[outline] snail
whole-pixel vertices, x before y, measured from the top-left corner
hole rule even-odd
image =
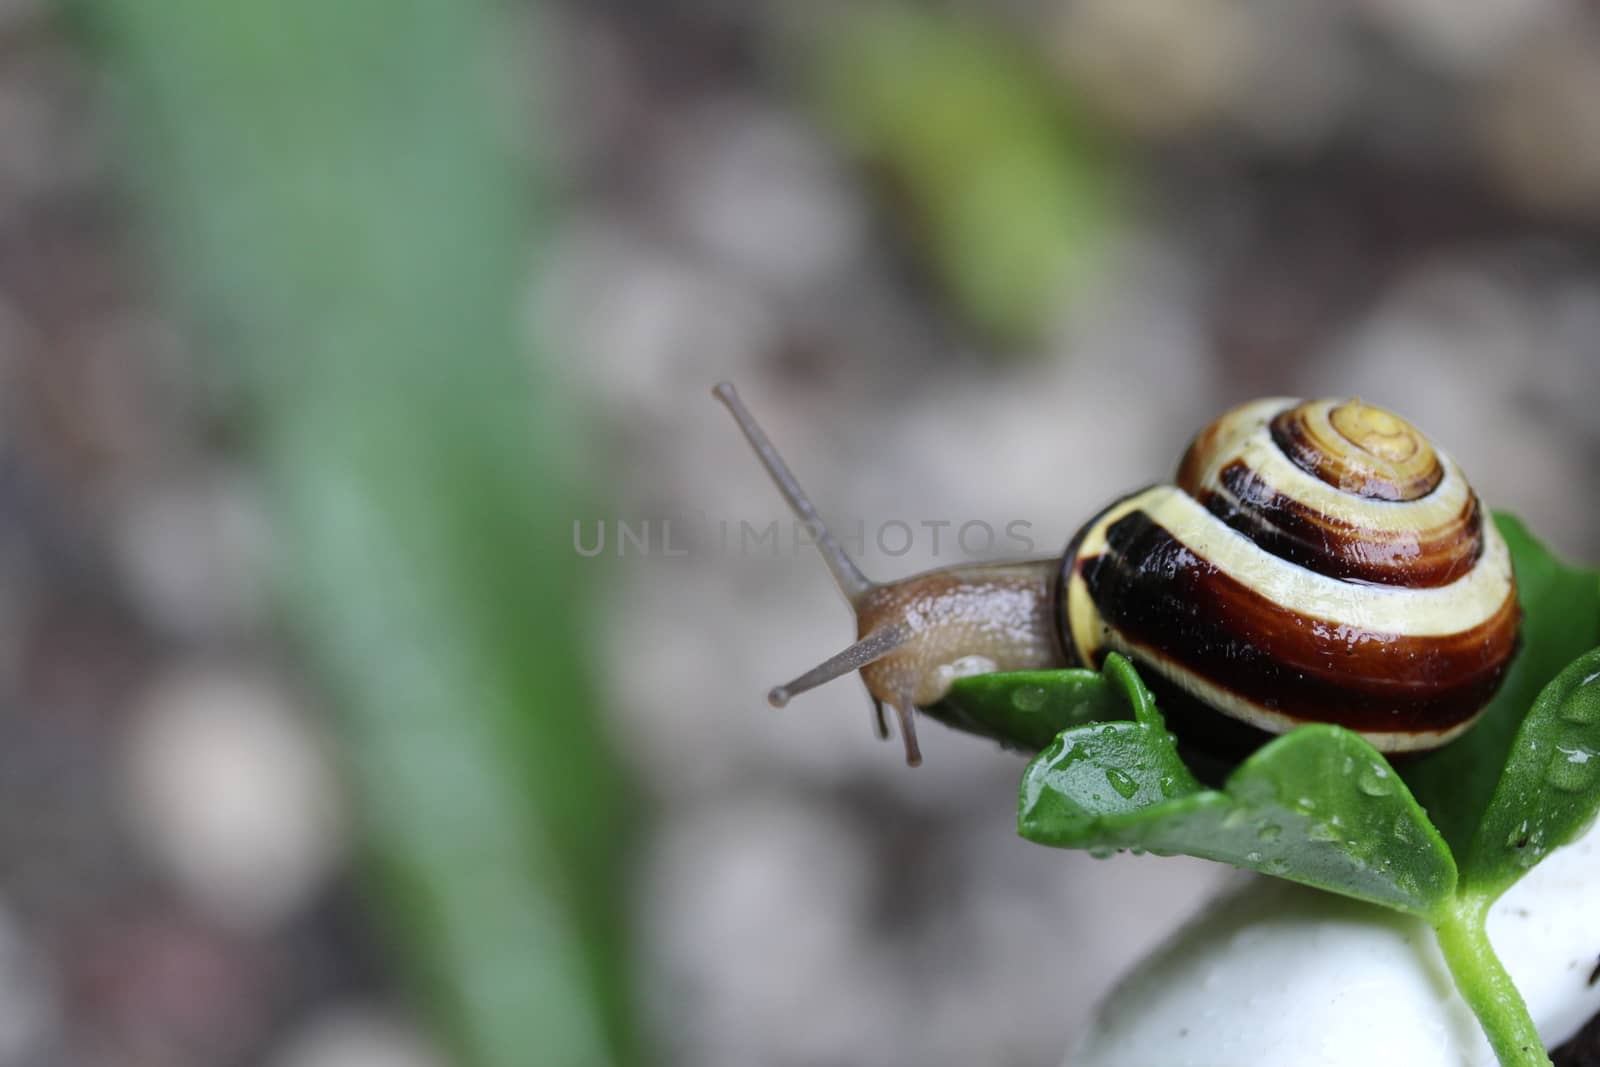
[[[768,695],[772,705],[858,669],[874,703],[879,735],[888,737],[884,705],[896,711],[908,764],[920,764],[913,712],[943,700],[956,678],[979,673],[1099,666],[1112,650],[1130,657],[1150,683],[1180,740],[1206,733],[1217,752],[1242,752],[1306,722],[1333,722],[1355,731],[1384,753],[1420,753],[1445,745],[1471,727],[1497,690],[1518,643],[1520,612],[1508,548],[1456,464],[1403,418],[1356,399],[1261,399],[1229,410],[1200,431],[1179,461],[1174,482],[1132,492],[1092,516],[1055,559],[952,566],[889,583],[871,583],[845,553],[730,383],[715,388],[794,513],[810,528],[819,551],[857,616],[858,641]]]

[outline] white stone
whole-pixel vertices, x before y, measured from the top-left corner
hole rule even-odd
[[[280,1053],[271,1062],[271,1067],[444,1067],[445,1062],[427,1039],[409,1024],[377,1009],[362,1007],[343,1007],[326,1013],[315,1019],[291,1037]]]
[[[790,804],[777,795],[746,792],[720,808],[706,808],[680,819],[657,839],[640,889],[653,960],[644,984],[648,1010],[668,1050],[665,1061],[714,1067],[749,1064],[883,1062],[879,1054],[862,1058],[860,1049],[876,1049],[901,1023],[893,1018],[900,980],[873,938],[861,936],[869,928],[872,887],[866,843],[856,824],[824,808]]]
[[[1444,0],[1390,0],[1386,3],[1363,6],[1362,13],[1420,58],[1446,70],[1466,75],[1478,74],[1495,63],[1528,32],[1539,25],[1557,22],[1564,6],[1555,0],[1493,0],[1463,5]]]
[[[240,930],[266,930],[292,915],[325,883],[340,856],[344,822],[341,800],[322,746],[297,707],[276,687],[243,674],[212,667],[188,667],[162,678],[141,698],[127,741],[124,781],[128,813],[143,843],[181,892],[213,919]]]
[[[1383,1063],[1422,1067],[1492,1067],[1497,1062],[1475,1018],[1455,990],[1431,930],[1419,920],[1279,881],[1261,879],[1192,922],[1113,990],[1067,1063],[1072,1067],[1339,1067]],[[1545,1042],[1552,1047],[1569,1039],[1600,1007],[1600,985],[1587,981],[1600,955],[1600,909],[1593,907],[1593,886],[1600,881],[1600,833],[1594,831],[1555,853],[1510,889],[1490,914],[1489,937],[1524,998]]]
[[[664,200],[670,224],[732,276],[752,278],[778,292],[793,292],[820,285],[842,272],[860,254],[865,232],[864,208],[841,166],[820,138],[782,113],[749,98],[716,99],[693,113],[675,138],[661,168]]]

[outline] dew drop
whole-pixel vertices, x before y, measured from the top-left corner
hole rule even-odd
[[[1118,768],[1107,768],[1105,772],[1108,782],[1117,793],[1125,799],[1131,799],[1138,791],[1138,782],[1131,776]]]
[[[1015,689],[1011,696],[1011,701],[1016,709],[1027,712],[1034,712],[1043,708],[1047,699],[1046,691],[1042,687],[1033,685],[1025,685]]]
[[[1532,832],[1518,841],[1517,846],[1520,850],[1518,858],[1524,867],[1530,867],[1538,863],[1548,850],[1544,842],[1544,827],[1535,826]]]
[[[1277,840],[1282,835],[1282,827],[1278,825],[1269,823],[1260,827],[1257,834],[1258,839],[1264,843],[1270,843]]]
[[[1265,868],[1267,873],[1275,875],[1281,875],[1285,873],[1289,870],[1289,865],[1287,861],[1281,858],[1274,857],[1266,861]]]
[[[1115,850],[1111,847],[1106,845],[1094,845],[1088,851],[1090,856],[1097,860],[1104,860],[1108,859],[1113,855]]]
[[[1325,822],[1312,821],[1306,829],[1306,838],[1311,841],[1327,843],[1339,840],[1341,836],[1337,829]]]
[[[1556,751],[1547,765],[1545,775],[1547,783],[1553,788],[1568,792],[1581,792],[1590,788],[1600,767],[1600,761],[1594,761],[1590,752],[1584,748],[1568,749],[1557,746]]]
[[[1380,765],[1372,764],[1361,771],[1357,778],[1357,787],[1364,794],[1371,797],[1381,797],[1390,795],[1393,790],[1393,784],[1389,771]]]
[[[1263,858],[1261,851],[1252,851],[1247,853],[1245,858],[1248,863],[1255,864],[1260,864]]]
[[[1161,775],[1158,781],[1158,786],[1161,793],[1164,798],[1170,798],[1177,784],[1177,780],[1175,775]]]

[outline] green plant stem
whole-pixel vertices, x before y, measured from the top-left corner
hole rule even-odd
[[[1491,900],[1476,896],[1462,896],[1451,902],[1435,925],[1438,941],[1458,990],[1477,1016],[1502,1067],[1549,1067],[1550,1061],[1523,998],[1488,941],[1485,922]]]

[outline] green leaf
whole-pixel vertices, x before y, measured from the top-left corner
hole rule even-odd
[[[957,680],[944,701],[923,711],[952,727],[1000,741],[1005,746],[1036,752],[1046,746],[1065,728],[1093,721],[1126,717],[1129,706],[1123,694],[1118,693],[1099,672],[1082,669],[1002,673],[971,676]]]
[[[1494,518],[1511,551],[1523,613],[1520,649],[1499,692],[1477,724],[1461,738],[1437,752],[1409,761],[1402,769],[1407,782],[1458,856],[1465,856],[1509,758],[1517,730],[1543,688],[1574,658],[1600,644],[1600,578],[1595,571],[1567,566],[1536,541],[1518,518],[1501,512]]]
[[[1508,758],[1463,865],[1464,891],[1495,899],[1553,849],[1574,839],[1591,823],[1600,807],[1600,651],[1599,647],[1576,659],[1544,688],[1517,733]]]
[[[877,178],[934,280],[948,292],[954,311],[1004,345],[1034,346],[1060,317],[1064,305],[1098,279],[1107,242],[1120,213],[1119,161],[1111,146],[1083,120],[1026,44],[968,17],[907,5],[842,5],[812,56],[821,117]]]
[[[1349,731],[1330,725],[1306,726],[1268,744],[1237,768],[1221,791],[1202,789],[1185,767],[1154,703],[1125,659],[1109,657],[1105,669],[1134,703],[1136,720],[1066,729],[1027,767],[1020,790],[1019,831],[1027,840],[1106,853],[1118,848],[1188,854],[1270,874],[1429,918],[1436,916],[1455,890],[1456,872],[1452,854],[1397,774],[1371,744]]]
[[[118,116],[133,124],[112,138],[135,156],[149,213],[142,228],[167,251],[173,279],[208,330],[190,343],[216,359],[201,366],[248,397],[248,438],[261,463],[288,621],[332,713],[351,796],[359,806],[368,903],[388,932],[381,956],[406,966],[417,1009],[438,1027],[450,1061],[468,1067],[521,1067],[533,1061],[585,1067],[634,1062],[628,913],[630,832],[642,823],[587,676],[585,595],[564,533],[576,506],[567,463],[577,414],[549,352],[528,350],[521,310],[535,241],[520,141],[537,133],[503,72],[508,39],[532,48],[519,14],[488,0],[395,5],[383,0],[284,0],[262,5],[189,0],[99,0],[80,7],[99,24]]]
[[[1023,778],[1020,823],[1023,836],[1050,844],[1096,848],[1106,843],[1092,839],[1096,822],[1104,817],[1137,812],[1161,801],[1201,792],[1202,787],[1181,759],[1150,694],[1127,659],[1115,653],[1108,658],[1101,678],[1104,692],[1134,714],[1134,720],[1067,729],[1031,763]],[[1083,840],[1043,840],[1030,832],[1031,829]]]

